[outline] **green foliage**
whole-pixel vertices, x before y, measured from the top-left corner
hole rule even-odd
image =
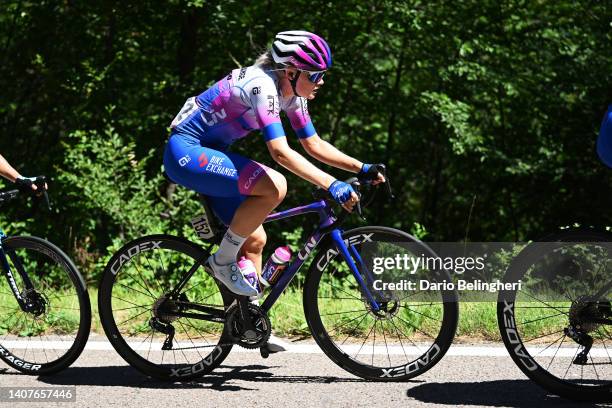
[[[451,3],[383,0],[375,2],[276,1],[258,2],[179,0],[164,2],[91,3],[85,9],[72,2],[52,1],[40,2],[8,1],[0,11],[0,43],[3,59],[0,69],[0,152],[25,174],[48,174],[55,211],[33,211],[31,203],[3,208],[0,220],[5,230],[45,236],[71,254],[93,280],[110,251],[133,236],[151,232],[175,233],[194,238],[188,220],[200,210],[193,194],[182,187],[173,192],[159,174],[170,122],[188,96],[198,94],[237,65],[249,65],[278,30],[307,29],[320,33],[333,47],[334,65],[316,99],[308,104],[318,133],[344,152],[362,161],[387,163],[397,200],[379,200],[365,212],[369,223],[396,226],[431,240],[464,240],[469,219],[468,240],[521,240],[533,238],[564,224],[612,225],[610,188],[612,176],[598,161],[593,149],[601,117],[610,101],[612,13],[609,3],[581,1],[500,3],[492,0]],[[312,186],[273,163],[260,136],[255,134],[238,142],[233,150],[278,169],[289,178],[289,194],[280,209],[309,202]],[[309,233],[314,218],[267,224],[268,250],[287,242],[294,248]],[[339,179],[350,174],[316,163]],[[298,142],[290,134],[289,143],[298,150]],[[289,27],[287,21],[300,21],[300,26]]]

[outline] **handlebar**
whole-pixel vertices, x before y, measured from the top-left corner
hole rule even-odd
[[[352,186],[358,196],[360,201],[356,203],[356,210],[358,215],[364,220],[366,220],[362,213],[362,208],[361,200],[362,196],[361,189],[361,185],[371,185],[372,181],[369,177],[356,177],[354,176],[343,181]],[[394,199],[395,197],[392,191],[391,185],[386,170],[386,166],[383,164],[375,164],[376,168],[385,178],[385,183],[384,181],[389,198]],[[313,197],[318,200],[331,200],[331,198],[328,191],[318,187],[313,192]],[[373,199],[375,195],[372,195],[371,198],[363,207],[367,207]]]
[[[17,189],[9,190],[0,192],[0,204],[7,202],[17,197],[21,193],[25,193],[31,195],[38,196],[42,196],[44,200],[49,211],[53,210],[52,209],[49,198],[48,193],[45,187],[47,181],[45,176],[39,176],[31,183],[37,186],[37,190],[31,190],[30,186],[24,187]]]

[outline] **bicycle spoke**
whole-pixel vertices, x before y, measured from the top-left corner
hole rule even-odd
[[[442,321],[438,319],[436,319],[430,316],[423,313],[421,313],[415,310],[410,309],[409,307],[405,305],[401,305],[400,307],[402,307],[417,314],[425,317],[431,320],[441,323]]]
[[[430,334],[420,329],[413,324],[405,320],[398,315],[394,316],[396,317],[416,330],[430,338],[434,340],[436,339]]]
[[[156,298],[147,293],[137,290],[121,283],[117,282],[116,284],[125,288],[129,290],[131,290],[144,295],[151,298],[156,299]]]
[[[149,310],[146,310],[134,316],[116,325],[119,326],[120,326],[140,316],[145,313],[149,312]]]
[[[357,353],[353,358],[354,360],[361,351],[366,342],[370,335],[374,327],[373,325],[372,328],[368,333]]]
[[[383,337],[385,345],[387,351],[387,355],[389,363],[389,367],[391,367],[392,366],[389,353],[388,345],[386,339],[385,331],[384,330],[384,326],[382,322],[381,323],[381,328],[383,332]]]
[[[355,310],[336,312],[320,314],[320,316],[326,316],[342,314],[353,313],[363,312],[363,309],[358,309],[360,310]]]
[[[524,325],[540,321],[545,320],[563,315],[565,315],[565,313],[559,313],[557,314],[535,319],[527,322],[521,322],[517,324],[517,326]]]
[[[201,360],[204,360],[204,358],[200,353],[192,339],[189,335],[188,331],[185,328],[182,322],[181,323],[179,319],[178,321],[179,323],[185,332],[191,343],[196,350]]]
[[[363,316],[365,316],[370,312],[366,311],[361,315],[351,319],[351,320],[348,321],[343,323],[339,326],[337,325],[331,328],[331,329],[327,332],[331,334],[333,331],[345,326],[350,323],[359,318]]]
[[[529,340],[523,341],[523,343],[527,343],[535,340],[549,336],[560,333],[564,331],[564,329],[561,329],[554,332],[548,333],[534,337]]]
[[[345,345],[344,344],[352,334],[354,334],[361,323],[368,315],[368,313],[367,313],[363,315],[363,317],[357,324],[353,329],[347,336],[341,344],[341,345]]]

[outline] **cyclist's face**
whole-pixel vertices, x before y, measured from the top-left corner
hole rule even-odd
[[[296,86],[296,90],[298,95],[308,99],[314,99],[318,90],[324,83],[323,77],[319,78],[317,82],[314,83],[310,81],[308,72],[302,72],[299,76]],[[289,78],[293,78],[296,75],[298,75],[298,71],[294,69],[288,69],[287,74]]]
[[[309,78],[309,72],[302,72],[298,80],[296,87],[297,93],[302,96],[308,99],[314,99],[318,90],[324,83],[323,76],[318,81],[313,83]]]

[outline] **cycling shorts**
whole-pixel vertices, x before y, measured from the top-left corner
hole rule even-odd
[[[225,225],[229,225],[238,207],[249,195],[257,181],[270,170],[267,166],[235,153],[218,150],[210,147],[202,146],[199,138],[179,133],[173,133],[165,147],[163,162],[166,173],[172,181],[207,196],[211,209],[215,214]]]

